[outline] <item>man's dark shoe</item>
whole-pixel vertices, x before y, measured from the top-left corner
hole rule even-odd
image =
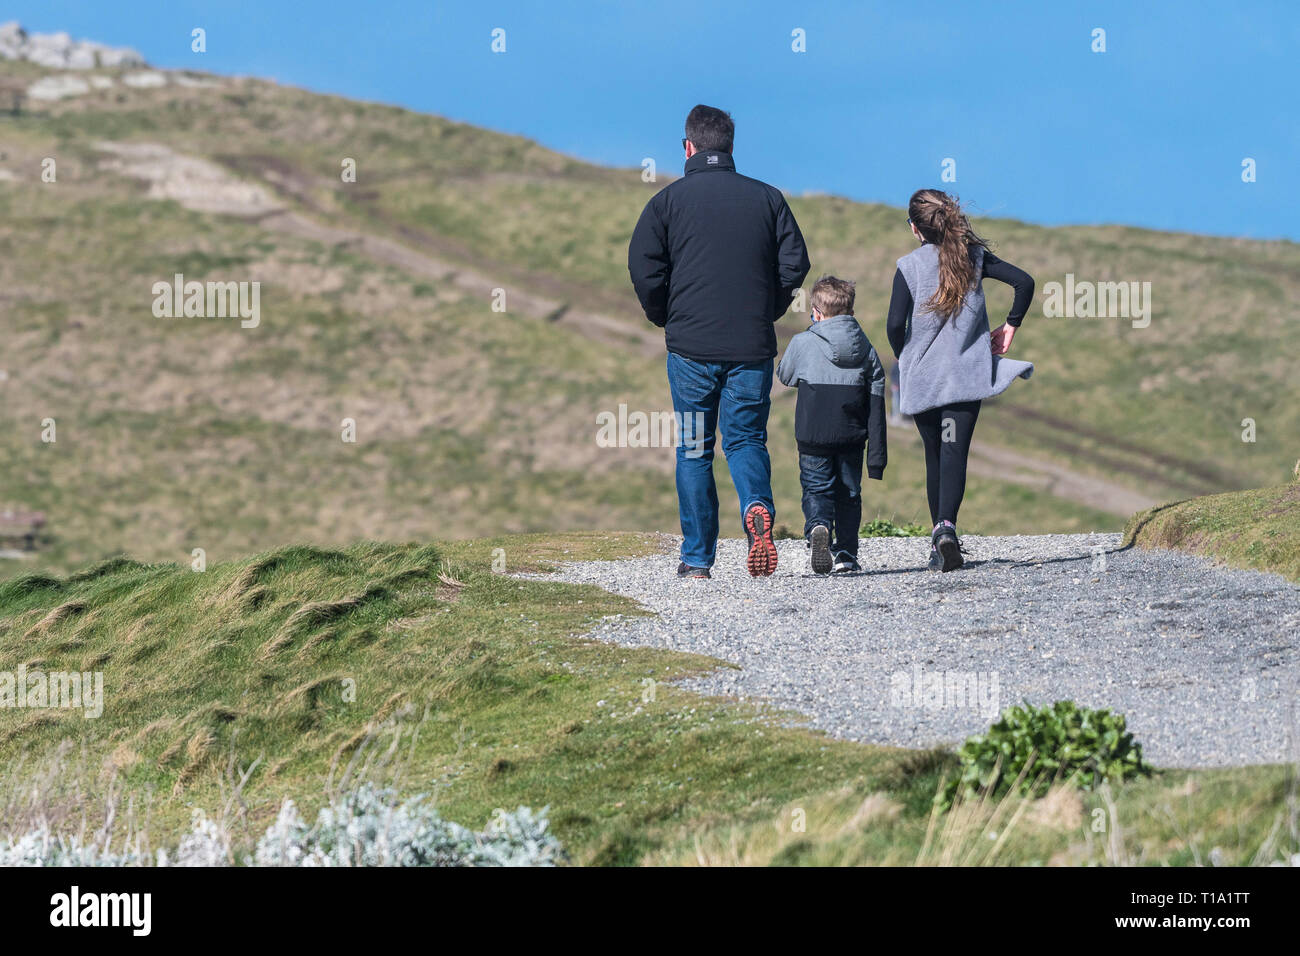
[[[861,568],[855,557],[845,552],[841,552],[835,555],[834,565],[832,571],[833,574],[842,574],[857,573],[861,571]]]
[[[964,566],[964,561],[954,525],[948,521],[943,521],[934,527],[932,534],[932,543],[942,561],[940,570],[945,573],[959,569]]]
[[[681,561],[677,573],[679,578],[698,578],[707,579],[711,577],[709,568],[693,567]]]
[[[777,565],[777,551],[772,536],[772,516],[768,508],[759,502],[749,507],[745,514],[744,525],[749,545],[747,565],[750,574],[755,577],[772,575]]]
[[[830,549],[830,533],[828,527],[818,524],[811,529],[809,539],[811,550],[811,565],[813,573],[824,576],[832,571],[833,561]]]

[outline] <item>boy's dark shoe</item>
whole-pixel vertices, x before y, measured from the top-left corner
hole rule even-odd
[[[776,569],[778,556],[776,547],[772,537],[772,516],[768,508],[759,502],[750,506],[745,513],[744,524],[749,546],[747,561],[747,567],[751,576],[770,576]]]
[[[943,565],[943,560],[936,547],[932,544],[928,566],[928,570],[934,572],[941,572]]]
[[[948,521],[943,521],[934,527],[932,534],[932,543],[942,562],[940,570],[945,573],[959,569],[964,566],[964,561],[954,525]]]
[[[842,574],[857,573],[861,571],[861,568],[854,556],[846,552],[841,552],[835,555],[834,565],[832,571],[833,574]]]
[[[809,541],[811,548],[811,566],[814,573],[820,575],[825,575],[832,571],[833,561],[830,549],[830,531],[825,525],[817,525],[812,528],[809,534]]]
[[[698,578],[707,579],[711,577],[710,569],[706,568],[694,567],[681,562],[678,569],[677,574],[679,578]]]

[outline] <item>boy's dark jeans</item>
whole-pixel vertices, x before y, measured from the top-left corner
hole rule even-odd
[[[801,450],[799,457],[803,512],[805,516],[805,538],[816,525],[825,525],[832,533],[832,552],[846,553],[856,558],[862,510],[861,493],[864,445],[824,448],[825,454],[810,454]]]

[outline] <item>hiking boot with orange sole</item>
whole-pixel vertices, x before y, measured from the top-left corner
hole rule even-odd
[[[747,565],[749,573],[755,577],[771,575],[776,569],[778,557],[776,547],[772,537],[772,517],[768,508],[759,502],[750,506],[745,515],[744,524],[749,546]]]

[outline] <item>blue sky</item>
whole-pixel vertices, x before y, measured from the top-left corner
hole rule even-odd
[[[1091,2],[904,2],[525,0],[519,2],[286,0],[9,0],[0,16],[41,32],[65,30],[77,37],[134,47],[159,66],[264,76],[311,89],[397,104],[531,137],[559,151],[601,163],[635,167],[649,155],[665,169],[679,169],[682,119],[697,101],[727,108],[737,119],[737,167],[793,192],[818,191],[902,205],[912,190],[928,184],[949,187],[980,212],[1050,224],[1115,222],[1222,235],[1300,239],[1300,111],[1295,104],[1300,46],[1300,3],[1290,0]],[[190,52],[190,30],[207,30],[207,53]],[[939,182],[943,159],[956,160],[956,183]],[[506,30],[506,53],[491,52],[491,31]],[[1256,160],[1257,182],[1242,183],[1242,160]],[[807,53],[792,52],[791,30],[805,30]],[[1093,29],[1106,30],[1106,53],[1091,52]]]

